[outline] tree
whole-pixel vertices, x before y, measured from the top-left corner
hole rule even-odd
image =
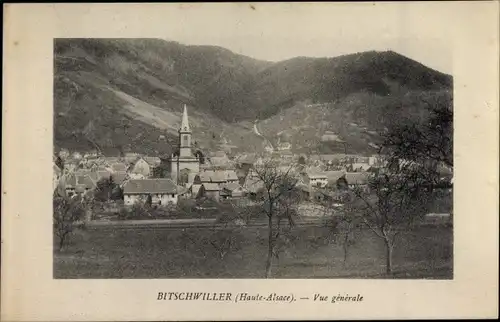
[[[343,191],[338,194],[336,198],[331,198],[325,199],[322,203],[325,213],[327,219],[325,224],[328,229],[328,239],[341,246],[343,251],[343,265],[346,266],[348,258],[348,254],[349,247],[353,245],[356,239],[355,232],[360,223],[359,218],[356,214],[356,209],[353,208],[349,202],[350,195],[349,192]],[[344,202],[343,208],[335,207],[339,200],[345,201]]]
[[[159,166],[153,168],[153,177],[156,178],[165,178],[170,177],[170,165],[162,160],[162,161]]]
[[[197,150],[194,155],[199,159],[200,164],[205,164],[205,157],[203,153],[201,152],[203,151]]]
[[[359,221],[367,227],[378,237],[383,240],[386,251],[386,272],[389,276],[393,269],[393,250],[397,243],[400,233],[409,229],[415,221],[422,218],[427,212],[430,202],[432,191],[426,183],[427,179],[421,165],[408,162],[394,170],[388,171],[381,175],[371,177],[368,189],[356,188],[350,191],[351,197],[348,206],[351,210],[352,216],[357,216]]]
[[[271,277],[272,261],[273,255],[275,255],[275,244],[280,232],[276,226],[276,235],[273,219],[277,218],[277,227],[285,217],[291,227],[293,224],[293,211],[290,211],[291,207],[286,205],[289,203],[291,204],[292,198],[295,194],[296,186],[298,181],[291,173],[292,166],[285,170],[280,169],[274,162],[268,161],[254,168],[256,176],[263,186],[263,193],[261,198],[263,211],[268,220],[268,250],[265,274],[266,278]]]
[[[108,178],[102,178],[97,182],[96,187],[94,194],[94,198],[99,201],[103,202],[111,200],[115,200],[120,199],[121,195],[121,190],[119,186],[115,183],[113,177],[111,176]]]
[[[427,100],[423,100],[427,116],[421,120],[410,119],[395,123],[391,126],[387,132],[383,134],[383,143],[381,146],[381,154],[387,154],[391,160],[407,160],[419,163],[434,161],[433,163],[442,163],[453,169],[453,101],[451,97],[436,97],[433,101]]]
[[[58,239],[59,252],[62,249],[69,236],[75,229],[77,222],[82,221],[86,208],[86,201],[84,197],[79,195],[72,197],[65,196],[60,196],[56,194],[53,199],[53,222],[54,232]]]
[[[60,157],[62,156],[57,156],[55,162],[56,165],[62,170],[64,170],[64,160]]]
[[[298,160],[298,164],[303,165],[307,164],[306,163],[305,157],[301,155]]]

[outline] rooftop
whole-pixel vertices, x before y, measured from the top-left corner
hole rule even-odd
[[[123,194],[135,194],[156,193],[160,194],[161,193],[177,193],[177,187],[171,179],[165,179],[142,179],[130,180],[124,185],[123,190]]]

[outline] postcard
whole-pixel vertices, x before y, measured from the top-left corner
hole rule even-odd
[[[6,4],[5,8],[2,200],[2,321],[79,321],[230,320],[498,318],[498,187],[499,19],[497,2],[438,2],[336,3]]]

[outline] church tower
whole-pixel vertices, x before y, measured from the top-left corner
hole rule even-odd
[[[182,117],[181,126],[179,130],[179,154],[181,158],[184,157],[192,157],[191,144],[191,135],[192,133],[189,124],[187,110],[187,108],[185,104]]]
[[[193,155],[191,147],[192,137],[192,132],[189,123],[186,104],[184,107],[181,121],[181,125],[178,131],[179,133],[179,155],[172,154],[170,161],[170,171],[172,180],[178,184],[183,185],[187,185],[192,184],[193,177],[200,172],[199,160]]]

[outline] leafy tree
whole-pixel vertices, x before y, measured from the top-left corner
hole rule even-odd
[[[111,176],[108,178],[103,178],[98,181],[96,187],[94,194],[94,198],[98,201],[105,202],[105,201],[121,199],[121,190],[119,186],[115,183],[113,177]]]
[[[203,153],[199,150],[197,151],[196,151],[194,155],[199,159],[200,164],[205,164],[205,157]]]
[[[163,161],[162,161],[159,166],[155,167],[153,170],[153,177],[156,178],[165,178],[170,177],[170,167],[168,163]]]
[[[64,160],[59,156],[57,156],[56,159],[55,163],[62,171],[64,168]]]
[[[393,124],[387,132],[382,136],[384,140],[381,149],[381,153],[389,156],[390,161],[399,160],[407,160],[419,163],[435,164],[442,163],[453,169],[453,100],[449,97],[439,97],[432,99],[424,99],[423,104],[428,116],[420,121],[415,121],[415,117]]]

